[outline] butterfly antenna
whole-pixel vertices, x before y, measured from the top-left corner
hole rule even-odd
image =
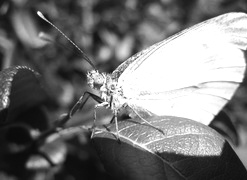
[[[40,11],[37,11],[37,15],[52,26],[60,33],[73,45],[78,49],[76,50],[79,50],[82,54],[82,56],[95,70],[96,68],[92,62],[88,57],[75,43],[66,35],[57,27],[46,18],[44,16]]]

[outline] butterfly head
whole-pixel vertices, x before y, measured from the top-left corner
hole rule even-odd
[[[87,73],[87,82],[89,86],[93,89],[100,90],[101,92],[105,92],[108,95],[114,94],[117,88],[117,81],[116,81],[112,78],[110,74],[102,73],[101,73],[96,70],[92,70]]]
[[[106,74],[98,72],[97,70],[91,70],[93,71],[89,71],[87,74],[87,84],[93,89],[95,89],[100,90],[100,89],[106,82]]]
[[[101,73],[96,70],[91,70],[93,71],[89,71],[87,75],[87,82],[89,86],[93,89],[99,90],[101,97],[104,102],[108,102],[110,107],[111,107],[121,106],[117,104],[122,104],[118,102],[123,95],[122,88],[118,87],[118,85],[117,80],[113,79],[111,75],[110,74],[102,73]]]

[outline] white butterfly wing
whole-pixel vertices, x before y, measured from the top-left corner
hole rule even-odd
[[[118,84],[123,90],[123,95],[127,100],[127,104],[135,110],[146,110],[158,115],[168,115],[188,118],[193,120],[200,121],[205,124],[209,124],[214,117],[230,99],[243,79],[246,65],[244,52],[247,46],[247,15],[243,13],[230,13],[222,15],[199,24],[180,33],[168,39],[154,45],[131,58],[117,68],[112,74],[119,74]]]

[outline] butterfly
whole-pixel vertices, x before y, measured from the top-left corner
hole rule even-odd
[[[146,123],[152,126],[146,119],[146,116],[170,116],[186,118],[208,125],[231,98],[243,80],[246,68],[245,55],[247,47],[247,15],[244,13],[227,13],[205,21],[182,31],[145,49],[129,58],[119,66],[110,74],[99,72],[84,52],[63,33],[43,16],[41,12],[37,12],[38,15],[54,27],[78,49],[86,60],[95,68],[87,73],[87,82],[90,87],[99,91],[100,97],[91,93],[85,92],[99,103],[95,108],[103,106],[112,110],[116,126],[116,130],[118,133],[117,116],[120,110],[128,107],[139,117]],[[84,94],[72,109],[71,114],[72,114],[83,106],[87,100],[82,101]]]
[[[227,13],[205,21],[178,33],[141,51],[128,59],[115,69],[112,74],[101,73],[96,70],[92,70],[87,74],[88,84],[91,88],[99,91],[101,102],[97,107],[102,106],[111,109],[115,117],[116,127],[117,129],[117,115],[120,109],[128,106],[136,115],[140,117],[147,123],[144,116],[142,117],[143,112],[151,116],[154,115],[161,116],[165,115],[191,119],[202,123],[208,125],[231,98],[238,87],[243,80],[246,67],[245,56],[245,51],[247,47],[247,15],[243,13]]]

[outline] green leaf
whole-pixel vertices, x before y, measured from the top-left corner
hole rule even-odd
[[[23,66],[16,66],[18,67],[13,67],[5,69],[0,72],[0,124],[10,123],[17,122],[25,122],[34,127],[39,129],[43,129],[47,128],[47,123],[45,123],[46,117],[44,117],[44,113],[41,109],[43,104],[48,101],[48,97],[41,85],[40,79],[38,74],[31,69],[27,67]]]
[[[211,128],[200,123],[183,118],[165,116],[161,117],[151,116],[148,120],[153,126],[158,127],[164,132],[164,134],[149,125],[139,124],[143,122],[139,119],[129,120],[122,121],[118,123],[119,127],[119,136],[121,143],[116,140],[117,134],[115,128],[115,124],[111,124],[107,127],[108,131],[104,129],[98,129],[93,132],[93,143],[108,173],[117,178],[122,179],[171,179],[247,179],[247,175],[246,170],[237,156],[230,146],[221,135]]]

